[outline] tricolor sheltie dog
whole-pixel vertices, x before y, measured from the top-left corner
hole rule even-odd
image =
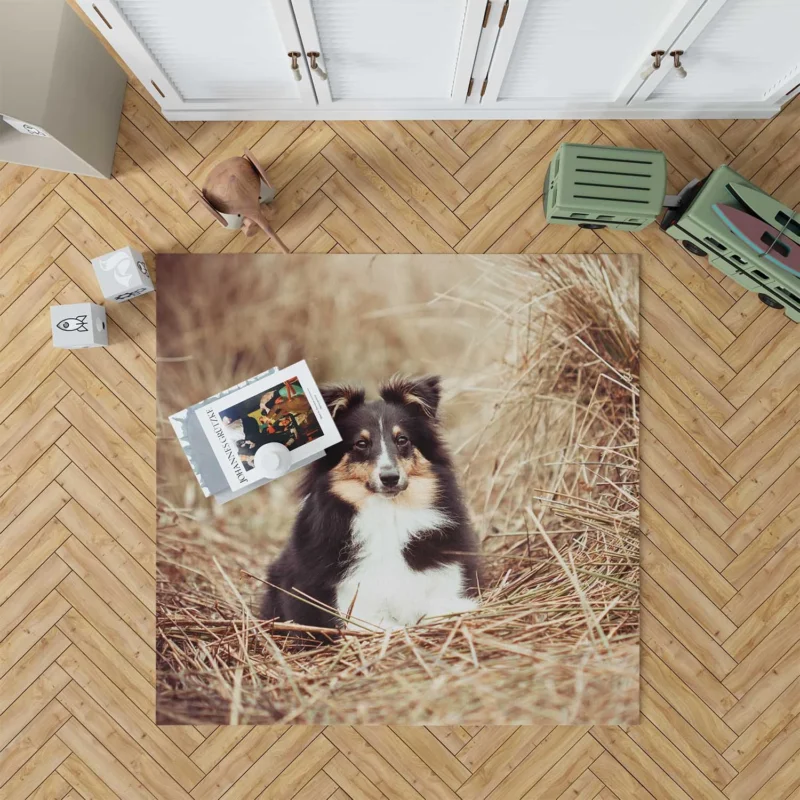
[[[344,625],[341,616],[387,629],[414,624],[427,617],[464,612],[476,608],[479,583],[478,540],[470,525],[453,467],[439,429],[440,378],[430,376],[419,378],[394,378],[380,388],[380,399],[366,403],[364,389],[343,386],[323,387],[321,391],[344,440],[311,466],[301,488],[302,504],[287,546],[268,570],[268,587],[261,611],[262,618],[330,628]]]

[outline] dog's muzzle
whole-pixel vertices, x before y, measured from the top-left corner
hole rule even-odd
[[[391,467],[383,467],[377,473],[376,479],[370,480],[370,488],[377,493],[390,496],[394,496],[405,490],[408,485],[408,480],[405,472],[393,466]]]

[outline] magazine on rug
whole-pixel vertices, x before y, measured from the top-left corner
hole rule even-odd
[[[270,481],[258,453],[264,445],[277,443],[285,447],[289,454],[289,472],[321,458],[327,448],[342,440],[305,360],[280,370],[276,367],[171,416],[170,420],[205,495],[223,502]]]

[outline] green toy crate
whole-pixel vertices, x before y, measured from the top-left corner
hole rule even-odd
[[[749,290],[756,292],[764,303],[774,308],[784,308],[786,315],[795,322],[800,322],[800,277],[775,265],[755,252],[727,226],[713,209],[713,204],[725,204],[745,210],[739,200],[726,186],[730,183],[745,185],[763,191],[727,166],[721,166],[713,171],[701,182],[680,194],[680,206],[668,210],[659,225],[667,234],[681,242],[688,251],[699,256],[708,256],[711,264]]]
[[[547,221],[551,223],[574,224],[586,228],[612,228],[626,230],[638,230],[655,221],[662,209],[665,196],[667,173],[665,155],[659,151],[575,144],[562,144],[549,166],[544,184],[544,203]]]

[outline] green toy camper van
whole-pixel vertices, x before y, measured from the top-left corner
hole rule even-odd
[[[655,221],[662,209],[666,189],[667,169],[664,153],[657,151],[565,143],[559,148],[548,169],[544,187],[544,203],[547,221],[552,223],[575,224],[585,228],[612,228],[624,230],[638,230]]]
[[[800,245],[800,216],[771,198],[728,166],[720,166],[701,181],[693,180],[677,195],[666,196],[666,158],[660,151],[565,143],[560,146],[547,171],[543,193],[546,218],[549,223],[571,224],[590,229],[610,228],[636,231],[655,221],[666,207],[659,227],[695,256],[708,257],[711,264],[759,297],[768,306],[784,310],[790,319],[800,323],[800,273],[776,259],[776,253],[756,249],[764,239],[749,244],[740,231],[738,235],[722,218],[743,211],[773,228],[770,249],[783,247],[788,252]],[[738,194],[746,195],[757,208],[746,208]]]
[[[713,171],[705,179],[681,192],[677,207],[667,209],[660,226],[667,234],[681,242],[688,251],[699,256],[708,256],[711,264],[746,288],[757,293],[762,302],[774,308],[783,308],[790,319],[800,323],[800,276],[773,264],[767,259],[760,256],[729,228],[714,209],[714,205],[726,205],[745,210],[739,199],[728,187],[732,185],[745,186],[760,190],[728,166],[721,166]]]

